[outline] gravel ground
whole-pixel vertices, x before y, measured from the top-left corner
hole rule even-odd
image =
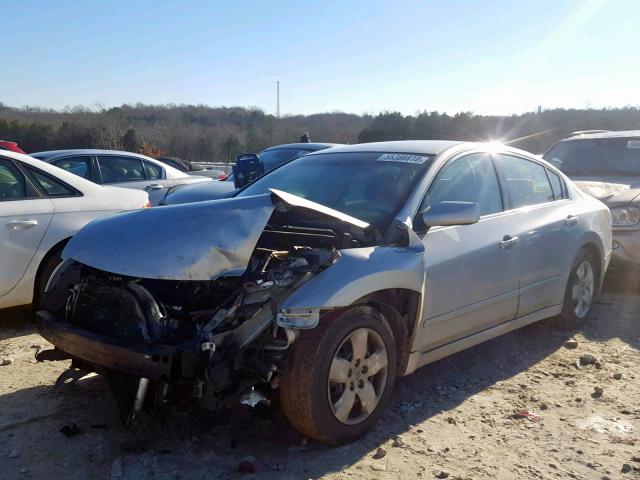
[[[0,358],[13,358],[13,363],[0,367],[0,479],[46,478],[181,479],[255,477],[263,479],[356,479],[363,478],[536,479],[559,478],[591,479],[640,478],[640,320],[640,299],[635,288],[622,288],[620,279],[610,283],[599,299],[589,325],[579,331],[559,331],[544,321],[430,365],[399,381],[395,394],[395,403],[373,431],[357,443],[334,449],[306,440],[288,426],[273,406],[239,410],[224,414],[174,412],[163,425],[148,417],[127,432],[120,424],[113,399],[103,378],[93,375],[76,380],[61,376],[69,361],[35,363],[35,347],[48,345],[35,331],[27,313],[19,311],[0,313]],[[77,425],[78,434],[68,437],[61,433],[62,426]]]

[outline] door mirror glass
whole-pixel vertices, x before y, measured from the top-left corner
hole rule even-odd
[[[264,173],[264,167],[257,154],[250,153],[241,155],[236,158],[236,163],[233,167],[234,181],[235,188],[241,188],[256,179]]]
[[[425,211],[421,212],[423,222],[427,227],[442,226],[468,225],[478,222],[480,218],[480,211],[477,203],[472,202],[450,201],[443,201]]]

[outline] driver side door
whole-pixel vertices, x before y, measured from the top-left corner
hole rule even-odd
[[[417,349],[423,351],[430,350],[513,319],[517,313],[521,248],[515,236],[516,228],[514,220],[510,214],[504,210],[500,186],[492,159],[487,153],[469,153],[455,158],[443,166],[428,189],[419,211],[424,211],[443,201],[455,201],[474,202],[478,204],[481,216],[479,223],[458,226],[432,227],[422,238],[425,248],[426,276],[422,323],[416,342]],[[415,224],[420,225],[421,217],[419,212]]]

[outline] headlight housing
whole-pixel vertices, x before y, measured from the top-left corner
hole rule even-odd
[[[637,206],[629,205],[631,206],[619,207],[611,208],[612,220],[612,227],[624,227],[635,226],[640,224],[640,210]]]

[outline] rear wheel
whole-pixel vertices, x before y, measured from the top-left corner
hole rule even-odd
[[[33,305],[37,310],[40,306],[40,302],[43,294],[44,294],[47,283],[54,271],[62,261],[61,255],[63,248],[57,248],[55,251],[51,252],[43,262],[38,273],[34,290]]]
[[[304,333],[292,347],[288,368],[281,382],[281,402],[284,413],[294,427],[309,437],[329,444],[341,444],[356,440],[373,427],[390,400],[396,375],[396,352],[393,331],[381,313],[367,306],[359,306],[345,311],[333,319],[327,319],[315,329]]]
[[[562,312],[557,320],[558,325],[568,328],[574,328],[583,324],[591,314],[594,301],[598,286],[597,264],[592,253],[583,248],[578,254],[574,262],[567,286],[564,301]]]

